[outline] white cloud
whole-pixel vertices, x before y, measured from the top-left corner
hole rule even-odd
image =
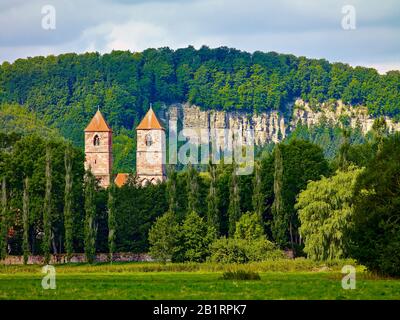
[[[283,0],[276,2],[249,0],[245,1],[233,0],[204,0],[200,1],[176,0],[168,1],[156,0],[152,1],[104,0],[33,0],[28,2],[4,0],[0,6],[0,61],[9,60],[28,56],[91,51],[108,52],[114,49],[140,51],[149,47],[169,46],[175,48],[191,45],[198,47],[204,44],[212,47],[229,46],[248,51],[275,51],[350,63],[377,66],[382,70],[386,70],[384,66],[398,66],[400,59],[400,7],[395,0],[387,0],[383,3],[378,0],[351,0],[357,11],[357,29],[353,31],[344,31],[341,27],[341,7],[348,1],[338,0],[329,0],[322,2],[314,0]],[[43,4],[53,4],[57,11],[57,29],[53,31],[45,31],[40,28],[40,9]]]

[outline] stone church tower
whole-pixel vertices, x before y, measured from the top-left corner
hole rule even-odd
[[[137,145],[136,168],[136,172],[139,182],[143,185],[148,182],[155,184],[166,179],[166,172],[165,168],[166,158],[166,147],[165,130],[164,130],[151,107],[136,129],[137,135]]]
[[[100,111],[98,110],[84,131],[85,137],[85,170],[90,169],[94,175],[99,180],[100,186],[105,188],[109,186],[112,172],[112,130],[108,125]]]

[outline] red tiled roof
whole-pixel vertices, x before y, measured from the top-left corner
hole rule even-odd
[[[143,119],[140,123],[136,128],[136,130],[158,129],[163,130],[164,130],[156,116],[152,108],[150,107],[149,111],[148,111]]]
[[[126,183],[129,176],[129,174],[127,173],[118,173],[114,181],[116,185],[116,186],[120,187],[124,185]]]
[[[93,131],[102,132],[112,132],[111,128],[109,126],[105,120],[103,116],[99,110],[98,110],[92,119],[89,124],[84,131],[87,132],[95,132]]]

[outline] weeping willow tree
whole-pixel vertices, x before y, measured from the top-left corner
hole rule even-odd
[[[276,242],[282,246],[286,245],[286,236],[288,219],[287,218],[285,212],[282,190],[283,188],[283,159],[280,145],[278,143],[275,148],[274,169],[274,182],[273,186],[274,196],[274,201],[272,205],[272,212],[273,218],[271,226],[272,235]]]
[[[240,218],[241,214],[240,207],[240,191],[237,174],[236,173],[236,166],[235,161],[233,161],[232,172],[230,184],[230,194],[228,212],[229,227],[228,230],[229,237],[233,237],[235,233],[236,227],[236,223]]]
[[[1,213],[0,222],[0,259],[4,259],[6,257],[7,253],[7,241],[8,219],[8,214],[7,193],[6,178],[4,175],[2,179],[1,196],[1,208],[0,215]]]
[[[336,175],[328,178],[323,177],[321,180],[309,182],[306,189],[299,194],[298,200],[296,206],[298,210],[301,223],[299,230],[304,240],[305,245],[304,250],[309,258],[316,260],[328,260],[346,258],[346,237],[347,229],[352,225],[353,209],[353,191],[357,178],[363,170],[353,166],[349,166],[346,171],[337,171]]]
[[[90,169],[86,172],[85,187],[85,215],[84,238],[84,247],[86,258],[89,263],[93,263],[95,256],[95,241],[96,235],[95,216],[96,212],[95,199],[95,176],[91,173]]]
[[[262,222],[263,220],[263,214],[265,210],[265,196],[262,189],[261,165],[261,162],[257,161],[255,163],[255,169],[253,194],[252,201],[253,205],[254,213],[256,213],[259,218],[259,221]]]
[[[72,175],[71,146],[68,144],[65,150],[64,162],[65,166],[65,183],[64,206],[64,214],[65,236],[65,245],[67,257],[67,261],[70,261],[72,255],[73,249],[73,227],[72,204],[72,183],[73,185]]]
[[[109,257],[111,263],[112,262],[115,251],[116,245],[115,243],[116,239],[116,217],[115,212],[116,186],[114,182],[112,181],[110,186],[108,190],[108,235]]]
[[[208,194],[207,199],[207,222],[209,226],[214,227],[217,233],[219,233],[220,227],[219,217],[218,200],[217,189],[216,191],[217,177],[216,166],[211,163],[210,160],[208,167],[209,172],[211,180],[210,181],[210,185]]]
[[[44,231],[43,244],[43,251],[45,259],[45,263],[48,264],[50,260],[51,236],[52,238],[51,229],[52,203],[52,171],[51,162],[52,154],[50,146],[47,146],[46,151],[46,163],[45,178],[46,182],[45,191],[44,207],[43,216],[43,227]]]
[[[24,264],[27,264],[30,252],[29,245],[29,179],[27,176],[24,180],[23,197],[23,209],[22,213],[23,213],[22,217],[23,223],[23,241],[22,245],[23,251],[23,258]]]

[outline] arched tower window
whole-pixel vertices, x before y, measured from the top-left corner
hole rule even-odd
[[[100,139],[98,135],[95,135],[93,141],[94,146],[99,146],[100,144]]]
[[[145,136],[145,140],[146,146],[151,146],[153,141],[152,142],[152,137],[150,133]]]

